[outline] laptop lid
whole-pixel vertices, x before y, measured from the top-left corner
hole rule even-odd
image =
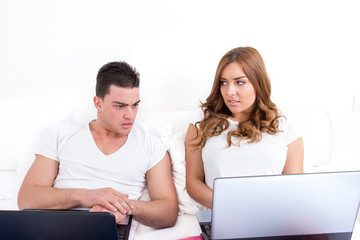
[[[117,228],[114,215],[106,212],[71,211],[61,210],[38,210],[12,211],[2,210],[0,213],[0,239],[20,239],[24,240],[45,239],[52,239],[57,240],[63,239],[76,240],[81,239],[94,240],[103,239],[116,240],[118,239]]]
[[[360,200],[360,172],[337,172],[335,173],[319,173],[287,175],[219,178],[214,180],[211,239],[233,239],[254,238],[275,239],[270,237],[295,236],[331,236],[325,239],[350,239],[356,219]]]

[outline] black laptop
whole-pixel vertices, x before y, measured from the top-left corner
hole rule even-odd
[[[230,239],[257,240],[351,240],[360,202],[360,171],[347,172],[317,173],[267,176],[218,178],[214,180],[212,210],[197,211],[197,217],[205,239],[220,240]]]
[[[129,216],[126,222],[122,225],[117,225],[113,214],[106,212],[94,212],[75,210],[28,210],[18,211],[0,210],[0,239],[23,240],[45,240],[49,239],[54,240],[77,240],[81,239],[92,240],[127,240],[129,235],[132,220],[132,216]]]

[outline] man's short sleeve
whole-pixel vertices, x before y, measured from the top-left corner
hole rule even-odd
[[[148,170],[149,170],[161,161],[165,156],[167,149],[166,147],[161,141],[158,137],[153,136],[149,134],[145,134],[144,139],[143,145],[145,153],[149,160],[149,166]]]
[[[54,160],[59,161],[58,156],[58,128],[56,127],[52,127],[47,130],[46,130],[44,134],[41,138],[35,150],[35,154],[38,154]]]

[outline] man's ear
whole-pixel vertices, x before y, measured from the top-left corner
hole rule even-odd
[[[102,111],[102,109],[103,105],[102,107],[103,102],[101,98],[97,96],[96,95],[93,99],[94,103],[94,105],[98,111]]]

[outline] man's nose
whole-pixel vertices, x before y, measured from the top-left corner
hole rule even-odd
[[[124,118],[127,119],[133,119],[134,113],[135,113],[135,109],[134,109],[130,106],[128,107],[127,107],[124,113]]]

